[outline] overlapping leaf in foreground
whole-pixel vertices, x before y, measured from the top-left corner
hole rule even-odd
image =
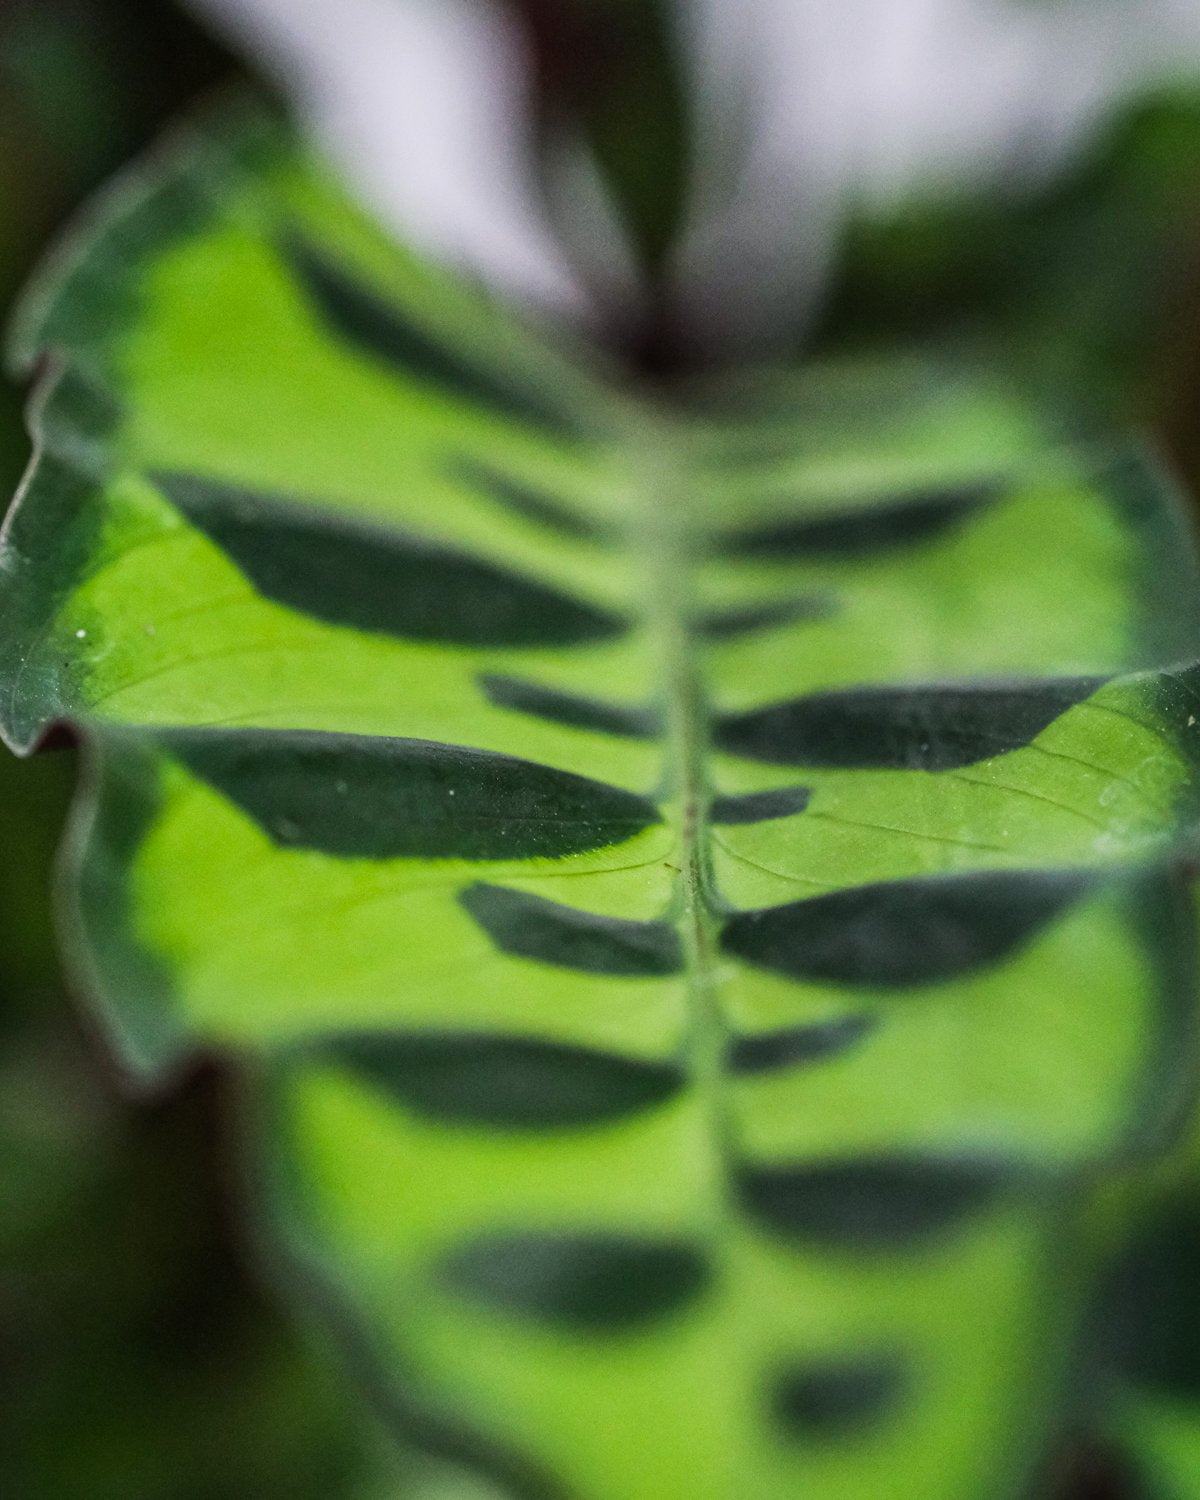
[[[1200,735],[1200,593],[1189,541],[1155,459],[1032,405],[997,376],[913,360],[843,364],[750,384],[707,409],[628,399],[472,293],[385,243],[276,126],[236,112],[185,133],[111,195],[31,298],[17,342],[22,366],[49,358],[34,416],[41,456],[7,527],[3,564],[4,720],[21,750],[64,719],[83,730],[93,768],[71,855],[74,953],[132,1067],[156,1076],[191,1047],[219,1044],[249,1059],[263,1210],[283,1259],[336,1313],[393,1411],[428,1440],[469,1451],[518,1492],[599,1500],[1018,1494],[1079,1420],[1095,1298],[1139,1205],[1184,1168],[1195,1066],[1194,922],[1184,856]]]

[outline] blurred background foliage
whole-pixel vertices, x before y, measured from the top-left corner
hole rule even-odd
[[[237,1219],[236,1077],[211,1060],[154,1100],[131,1099],[64,983],[55,955],[50,898],[54,853],[76,771],[69,750],[22,762],[0,755],[0,1495],[18,1500],[391,1500],[482,1497],[461,1474],[399,1452],[355,1405],[336,1360],[263,1289]],[[847,211],[831,278],[792,347],[842,350],[913,337],[999,346],[1048,388],[1083,388],[1154,424],[1193,480],[1200,483],[1200,92],[1181,87],[1144,99],[1110,120],[1069,174],[1033,193],[1009,187],[928,191],[882,211]],[[191,99],[236,68],[212,37],[166,0],[6,0],[0,7],[0,306],[6,307],[45,243],[79,201]],[[693,117],[670,17],[656,0],[505,0],[524,27],[533,64],[531,112],[552,210],[554,163],[566,144],[589,155],[644,281],[636,316],[619,309],[610,323],[633,367],[677,375],[697,345],[670,293],[670,269],[699,171]],[[14,489],[27,455],[16,389],[0,385],[0,492]],[[1125,1495],[1110,1462],[1085,1449],[1066,1486],[1074,1498]]]
[[[1069,170],[1033,195],[1009,191],[915,196],[891,214],[850,219],[814,337],[816,345],[845,348],[965,337],[981,349],[997,351],[1047,392],[1083,396],[1098,408],[1155,427],[1195,479],[1200,479],[1196,389],[1200,366],[1200,87],[1183,85],[1138,99],[1103,123]]]

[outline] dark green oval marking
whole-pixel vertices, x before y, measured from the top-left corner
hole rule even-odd
[[[991,479],[916,492],[866,505],[797,518],[786,517],[727,535],[718,546],[728,556],[787,561],[794,558],[833,559],[861,557],[928,542],[956,529],[997,500],[1006,488],[1001,482]]]
[[[508,512],[554,533],[574,539],[603,543],[611,540],[608,529],[568,506],[475,460],[463,457],[454,463],[450,471],[456,479],[495,502]]]
[[[700,634],[710,640],[720,641],[741,638],[785,625],[826,619],[839,608],[833,595],[815,594],[712,612],[699,618],[697,625]]]
[[[284,262],[325,325],[347,343],[409,377],[509,419],[531,423],[557,434],[574,435],[575,425],[559,407],[528,389],[518,389],[441,341],[437,335],[413,323],[397,305],[363,282],[356,273],[327,255],[295,230],[279,236],[279,250]]]
[[[355,1033],[331,1038],[317,1045],[321,1053],[418,1114],[439,1121],[499,1129],[529,1131],[597,1126],[662,1105],[680,1091],[686,1079],[671,1065],[534,1040],[473,1033]]]
[[[151,477],[174,506],[226,553],[264,597],[330,624],[399,637],[447,644],[507,648],[586,643],[621,635],[629,623],[612,613],[532,579],[441,544],[331,513],[308,502],[248,490],[189,474],[156,471]]]
[[[497,674],[482,674],[477,681],[493,706],[520,712],[567,727],[627,738],[644,739],[656,737],[659,729],[659,715],[651,709],[610,703],[545,687],[536,683]]]
[[[729,825],[747,825],[776,820],[800,814],[807,809],[812,795],[811,788],[797,786],[738,796],[717,797],[710,806],[710,819],[714,824]]]
[[[665,922],[636,922],[588,913],[525,893],[479,882],[459,894],[459,902],[502,951],[512,955],[579,972],[621,977],[648,977],[675,974],[682,966],[680,938],[674,927]]]
[[[499,1233],[483,1236],[451,1254],[441,1265],[442,1280],[459,1293],[522,1319],[587,1334],[628,1333],[668,1319],[702,1294],[711,1278],[704,1254],[686,1242],[654,1239],[611,1233],[559,1232]]]
[[[1011,1184],[1013,1174],[997,1163],[900,1156],[792,1166],[742,1167],[735,1178],[741,1207],[767,1230],[789,1240],[814,1242],[845,1250],[889,1252],[911,1250],[956,1230],[964,1221],[985,1212]]]
[[[774,1425],[788,1439],[826,1441],[859,1436],[894,1413],[904,1393],[906,1383],[903,1362],[895,1357],[850,1357],[799,1364],[779,1372],[770,1383],[770,1410]]]
[[[1136,1241],[1110,1277],[1108,1326],[1118,1334],[1118,1355],[1124,1375],[1137,1386],[1176,1401],[1195,1403],[1200,1397],[1200,1282],[1197,1277],[1197,1263],[1200,1256],[1200,1203],[1194,1195],[1181,1195],[1149,1215]]]
[[[852,888],[774,908],[742,913],[729,921],[721,937],[721,948],[755,965],[800,980],[840,984],[860,988],[891,989],[940,983],[972,974],[1016,953],[1088,891],[1097,877],[1087,871],[1006,871],[930,877]]]
[[[831,1059],[849,1050],[866,1037],[878,1024],[877,1018],[868,1016],[849,1016],[837,1019],[753,1036],[736,1037],[730,1044],[727,1055],[728,1067],[735,1074],[754,1075],[778,1071],[795,1066]]]
[[[718,719],[714,737],[720,749],[751,759],[775,764],[836,769],[887,769],[938,771],[963,768],[1026,747],[1064,713],[1092,695],[1108,680],[1102,676],[1058,679],[915,686],[881,686],[817,694]]]
[[[156,736],[165,750],[246,812],[280,847],[311,849],[343,858],[505,860],[563,856],[605,848],[626,841],[661,820],[657,809],[644,798],[609,785],[501,754],[415,740],[296,731],[198,729],[163,731]]]

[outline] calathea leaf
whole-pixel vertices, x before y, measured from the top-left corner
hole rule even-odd
[[[254,1059],[259,1208],[278,1246],[320,1283],[396,1418],[492,1467],[517,1493],[608,1499],[1017,1495],[1055,1444],[1100,1269],[1142,1184],[1178,1147],[1195,1078],[1193,922],[1187,876],[1200,700],[1197,570],[1166,474],[1133,443],[1078,441],[999,371],[904,356],[818,365],[691,407],[639,402],[532,330],[379,237],[286,133],[251,109],[206,118],[112,190],[28,300],[15,340],[18,366],[46,365],[34,411],[39,460],[4,530],[0,619],[4,732],[23,751],[64,720],[86,739],[92,766],[70,847],[68,926],[75,959],[131,1065],[152,1076],[192,1047],[215,1044]]]

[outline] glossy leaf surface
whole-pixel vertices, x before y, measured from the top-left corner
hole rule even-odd
[[[692,405],[633,399],[527,326],[385,242],[275,125],[236,111],[191,129],[114,191],[27,303],[17,360],[50,359],[35,409],[40,461],[5,530],[0,628],[6,734],[22,750],[63,719],[84,730],[92,772],[73,835],[70,919],[76,957],[132,1067],[155,1075],[198,1045],[235,1049],[255,1061],[260,1189],[278,1243],[321,1291],[405,1424],[476,1459],[516,1493],[599,1499],[1016,1495],[1042,1467],[1070,1408],[1097,1275],[1124,1222],[1113,1202],[1177,1149],[1194,1081],[1193,918],[1182,848],[1192,818],[1200,687],[1200,589],[1168,473],[1135,440],[1082,438],[996,371],[908,357],[815,367]]]

